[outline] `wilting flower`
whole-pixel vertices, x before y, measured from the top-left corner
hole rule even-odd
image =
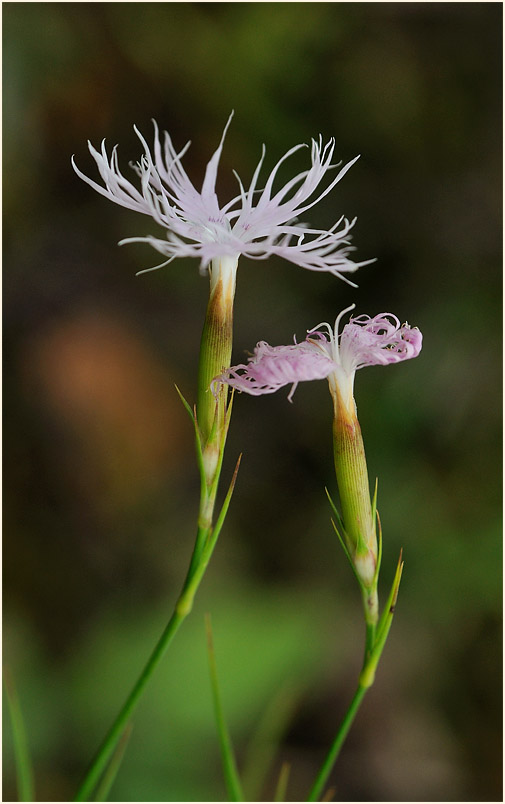
[[[80,172],[72,158],[73,167],[79,176],[98,192],[118,204],[149,216],[166,229],[166,239],[151,236],[126,238],[120,243],[147,242],[169,259],[149,270],[162,267],[177,257],[199,257],[202,273],[212,262],[211,274],[217,262],[225,264],[227,272],[233,271],[241,254],[253,259],[263,259],[275,254],[306,269],[329,272],[349,282],[344,275],[372,261],[354,263],[350,259],[349,233],[355,222],[342,217],[328,230],[310,228],[298,221],[298,217],[306,212],[329,193],[359,157],[343,166],[324,189],[320,186],[327,172],[335,166],[331,164],[335,146],[333,138],[323,146],[322,138],[312,141],[310,168],[300,173],[274,193],[273,184],[280,167],[288,157],[305,146],[298,145],[290,149],[274,167],[262,189],[256,188],[265,154],[265,148],[247,190],[237,176],[240,193],[224,205],[220,205],[216,193],[216,178],[225,136],[231,120],[231,114],[219,145],[207,166],[201,192],[196,189],[182,166],[182,158],[189,146],[190,142],[178,153],[166,131],[162,143],[156,122],[153,153],[139,131],[135,130],[144,148],[144,154],[133,168],[140,180],[140,187],[136,187],[120,171],[116,145],[109,156],[103,141],[99,152],[88,142],[89,151],[96,162],[104,187]]]
[[[258,343],[248,363],[231,367],[214,380],[214,384],[224,382],[238,390],[254,395],[272,393],[287,384],[291,384],[290,401],[299,381],[328,378],[332,392],[337,388],[344,403],[349,407],[353,398],[353,384],[356,370],[366,366],[390,364],[418,356],[422,345],[422,334],[416,327],[412,328],[407,324],[401,325],[395,315],[384,313],[371,317],[363,315],[351,319],[339,335],[339,327],[342,317],[355,307],[353,305],[340,313],[333,327],[326,323],[320,324],[309,330],[307,340],[298,344],[273,347],[265,342]],[[320,327],[324,327],[326,331],[320,331]]]

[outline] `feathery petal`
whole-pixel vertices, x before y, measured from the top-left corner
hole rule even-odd
[[[355,370],[372,365],[385,365],[416,357],[422,349],[422,334],[416,327],[412,328],[407,324],[401,326],[397,317],[389,313],[382,313],[372,317],[364,315],[351,319],[339,336],[339,325],[343,316],[355,307],[353,305],[340,313],[333,327],[326,323],[321,324],[309,331],[305,342],[273,347],[263,341],[258,343],[248,363],[231,367],[214,379],[211,386],[215,392],[220,382],[253,395],[273,393],[286,384],[291,384],[290,401],[298,382],[327,378],[338,385],[345,400],[351,400]]]
[[[326,378],[334,369],[334,362],[310,342],[274,347],[263,341],[258,343],[247,364],[242,364],[229,368],[213,381],[211,387],[216,393],[219,383],[226,383],[236,389],[256,396],[275,392],[287,384],[291,384],[292,388],[288,398],[290,402],[298,382]]]
[[[321,185],[326,174],[335,167],[331,162],[335,146],[333,138],[324,145],[321,137],[311,143],[311,166],[294,177],[274,193],[274,185],[281,165],[305,145],[295,145],[283,155],[271,171],[262,190],[257,187],[265,155],[265,146],[248,187],[243,184],[238,176],[239,194],[221,207],[216,192],[216,180],[225,138],[233,115],[233,111],[227,122],[218,147],[207,164],[201,191],[196,189],[182,166],[182,159],[190,144],[177,152],[167,131],[162,144],[158,127],[154,120],[154,144],[152,152],[147,142],[138,129],[133,127],[145,151],[138,163],[131,166],[140,181],[140,190],[120,172],[116,145],[109,156],[104,141],[99,152],[88,142],[90,153],[95,162],[104,186],[87,177],[77,166],[72,156],[72,164],[77,174],[97,192],[121,206],[149,216],[167,232],[164,240],[150,235],[124,238],[121,243],[146,242],[168,258],[167,262],[176,257],[199,257],[201,270],[205,272],[210,262],[219,257],[244,255],[253,259],[263,259],[276,255],[309,270],[329,272],[353,284],[345,275],[374,260],[354,262],[348,257],[353,250],[349,243],[350,231],[354,224],[342,216],[333,226],[325,230],[309,227],[298,220],[299,216],[315,205],[330,192],[355,162],[357,157],[343,166],[324,189]]]

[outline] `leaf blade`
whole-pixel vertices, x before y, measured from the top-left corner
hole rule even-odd
[[[34,801],[34,789],[33,772],[24,720],[15,684],[8,669],[4,667],[4,682],[12,730],[18,794],[19,801]]]
[[[223,765],[223,770],[228,793],[232,801],[244,801],[244,797],[231,741],[224,715],[218,681],[212,630],[210,614],[205,614],[209,666],[216,721]]]

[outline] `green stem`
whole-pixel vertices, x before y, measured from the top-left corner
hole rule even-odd
[[[357,689],[338,731],[328,754],[317,776],[308,798],[308,802],[314,802],[319,800],[328,778],[341,750],[342,746],[351,727],[361,703],[368,688],[360,684]]]
[[[376,628],[376,624],[366,623],[366,632],[365,653],[363,667],[366,667],[371,657],[375,641]]]
[[[197,404],[195,414],[179,392],[181,398],[193,421],[195,428],[197,455],[201,478],[201,490],[197,537],[186,579],[172,615],[167,625],[133,688],[101,745],[76,795],[76,801],[87,801],[102,775],[127,724],[148,682],[182,623],[191,610],[196,592],[202,580],[224,520],[236,477],[238,465],[222,509],[214,528],[213,516],[227,433],[230,421],[231,406],[227,406],[227,385],[219,390],[217,403],[210,388],[211,381],[229,365],[232,343],[233,305],[237,259],[226,257],[213,261],[210,273],[210,296],[201,340]]]
[[[174,611],[167,625],[127,699],[101,745],[76,796],[75,801],[87,801],[106,766],[148,682],[182,623],[192,609],[193,599],[200,584],[210,557],[208,550],[203,561],[198,562],[193,570],[189,571]]]
[[[358,687],[335,737],[326,759],[317,776],[308,798],[309,802],[318,801],[335,762],[338,756],[366,692],[373,684],[377,667],[388,636],[395,610],[403,567],[402,555],[400,554],[392,586],[382,614],[378,624],[367,622],[366,631],[365,657],[359,680]]]
[[[180,626],[192,609],[194,597],[202,580],[216,544],[233,491],[240,462],[239,458],[228,492],[214,528],[210,525],[207,529],[199,528],[191,562],[184,584],[176,604],[175,609],[166,627],[126,701],[100,747],[76,796],[76,801],[86,801],[97,783],[149,680],[165,653]],[[217,489],[216,481],[210,502],[205,493],[201,506],[206,506],[212,519]]]
[[[86,801],[97,783],[152,674],[158,665],[183,621],[191,611],[195,595],[202,580],[216,544],[229,504],[233,491],[240,462],[239,458],[231,483],[215,525],[205,529],[199,528],[191,563],[174,611],[166,627],[135,685],[100,747],[76,796],[76,801]],[[209,508],[212,516],[217,488],[216,482]],[[207,505],[208,498],[201,503]]]
[[[100,747],[76,796],[75,801],[89,801],[92,792],[107,764],[121,735],[125,728],[149,680],[184,619],[186,615],[178,613],[176,609],[172,615],[156,646],[126,701]]]

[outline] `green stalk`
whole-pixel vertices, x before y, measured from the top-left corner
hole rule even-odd
[[[362,595],[366,629],[364,658],[357,689],[340,725],[326,758],[316,778],[309,795],[308,801],[318,801],[365,695],[375,678],[375,674],[391,625],[396,603],[403,565],[400,557],[393,583],[385,608],[380,618],[377,591],[382,552],[382,535],[379,516],[377,510],[377,481],[372,501],[370,496],[367,466],[363,441],[352,394],[352,385],[339,387],[339,375],[330,375],[330,389],[334,404],[333,438],[335,467],[342,509],[341,517],[327,492],[335,518],[332,523],[358,581]],[[377,538],[376,524],[380,533]]]
[[[75,801],[88,801],[92,792],[107,764],[147,684],[181,625],[192,609],[194,597],[203,578],[212,551],[207,550],[204,560],[197,563],[193,571],[188,574],[174,611],[167,625],[133,688],[101,745],[76,796]],[[215,540],[212,545],[212,550],[215,545]],[[204,536],[208,538],[209,532]]]
[[[200,356],[197,405],[194,413],[178,391],[194,423],[198,464],[201,477],[200,503],[197,535],[188,572],[174,610],[160,638],[128,697],[100,746],[76,795],[75,801],[87,801],[100,779],[142,695],[147,684],[184,620],[192,609],[194,597],[201,582],[213,551],[226,514],[238,471],[238,464],[215,527],[213,527],[213,518],[226,438],[230,422],[231,405],[227,405],[227,386],[221,386],[217,400],[209,388],[211,381],[229,365],[232,346],[233,305],[237,259],[223,258],[213,263],[210,273],[211,282],[210,295],[202,336]]]
[[[308,802],[314,802],[319,800],[327,780],[336,761],[348,733],[353,723],[358,710],[368,688],[360,684],[357,689],[338,731],[328,754],[318,774],[308,797]]]
[[[374,682],[376,669],[382,654],[391,625],[395,610],[403,567],[401,553],[392,586],[383,612],[377,626],[367,626],[365,653],[365,658],[357,689],[347,711],[344,716],[327,756],[318,774],[309,794],[308,801],[312,802],[320,800],[322,792],[365,695]]]
[[[196,593],[201,582],[213,551],[226,514],[234,487],[240,461],[239,458],[230,486],[214,529],[210,528],[205,532],[199,534],[205,540],[205,545],[194,565],[192,563],[173,613],[168,623],[141,674],[99,749],[77,794],[75,801],[87,801],[106,766],[148,682],[182,623],[191,611]]]
[[[167,625],[136,683],[101,745],[75,797],[75,801],[88,801],[118,742],[148,682],[184,619],[186,615],[182,615],[176,611],[172,615]]]

